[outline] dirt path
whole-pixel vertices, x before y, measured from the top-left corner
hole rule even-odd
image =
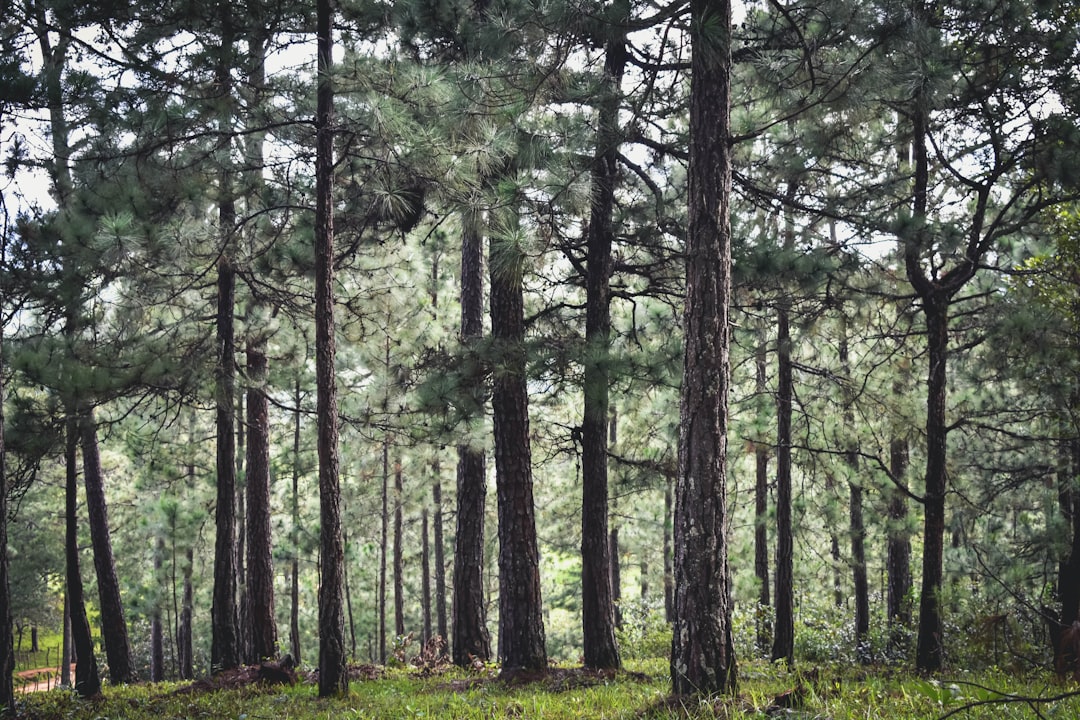
[[[57,686],[59,679],[58,669],[54,667],[51,668],[42,668],[23,671],[16,674],[16,677],[26,679],[32,679],[36,678],[36,681],[24,683],[18,683],[15,691],[25,693],[47,691]],[[75,665],[72,663],[70,672],[72,677],[74,677]]]

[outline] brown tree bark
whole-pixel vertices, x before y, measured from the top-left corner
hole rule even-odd
[[[680,407],[679,470],[675,490],[674,541],[674,623],[670,664],[673,694],[680,695],[733,692],[736,685],[736,664],[731,624],[731,581],[727,559],[726,463],[730,374],[729,306],[731,294],[731,245],[729,203],[731,191],[730,69],[732,16],[730,0],[690,0],[690,39],[692,50],[688,192],[688,234],[686,248],[686,295],[684,311],[684,368]]]
[[[844,460],[849,470],[849,522],[851,549],[851,559],[855,612],[855,637],[857,654],[861,662],[869,662],[869,595],[865,551],[865,540],[866,532],[863,517],[863,489],[857,480],[859,460],[857,432],[854,415],[854,390],[850,371],[848,329],[848,321],[845,315],[841,320],[841,335],[838,352],[842,373],[846,381],[843,392],[843,418],[846,432]]]
[[[403,475],[401,458],[395,462],[394,475],[394,488],[393,499],[394,503],[393,522],[393,590],[395,635],[399,637],[405,636],[404,607],[403,525]]]
[[[775,604],[776,612],[773,634],[772,660],[785,659],[790,666],[794,661],[793,537],[792,524],[791,434],[793,387],[790,328],[787,309],[782,305],[778,310],[777,331],[778,359],[777,420],[777,464],[776,519],[777,525],[775,587]],[[831,538],[833,549],[838,551],[837,541],[834,534]]]
[[[621,661],[615,636],[617,587],[614,582],[614,564],[618,561],[608,540],[608,445],[610,318],[614,202],[618,171],[620,87],[627,56],[624,27],[629,15],[629,2],[619,0],[618,16],[607,31],[612,34],[606,44],[604,72],[598,105],[598,121],[595,156],[591,168],[592,202],[587,236],[585,350],[583,386],[584,404],[581,431],[582,465],[582,608],[583,658],[586,668],[619,668]],[[610,533],[614,539],[618,530],[613,528]]]
[[[755,575],[759,584],[758,609],[756,616],[756,642],[760,651],[765,652],[770,647],[772,638],[772,626],[771,619],[765,609],[770,606],[769,556],[768,533],[768,498],[769,484],[768,467],[771,451],[768,445],[758,441],[754,444],[755,464],[755,533],[754,537]],[[756,385],[755,390],[758,397],[763,397],[767,390],[767,365],[766,346],[763,341],[758,347],[755,355]]]
[[[483,577],[484,563],[484,528],[486,497],[486,464],[484,451],[463,443],[457,446],[456,484],[457,488],[455,545],[452,596],[452,659],[457,666],[466,667],[475,659],[483,662],[491,658],[490,636],[487,628]],[[462,219],[460,295],[461,315],[460,339],[466,350],[472,353],[483,332],[483,246],[478,217],[466,212]],[[484,410],[484,376],[477,357],[467,357],[463,382],[470,404],[470,417],[480,419]]]
[[[348,683],[344,642],[343,587],[343,543],[341,530],[338,431],[338,409],[335,366],[336,351],[334,309],[333,141],[334,127],[332,68],[332,6],[330,0],[316,0],[317,48],[316,138],[315,291],[316,361],[320,516],[320,550],[321,572],[318,607],[320,648],[319,653],[319,695],[323,697],[347,693]]]
[[[536,532],[529,428],[523,292],[524,254],[513,240],[493,237],[490,242],[490,310],[493,347],[497,358],[493,373],[492,396],[499,537],[499,599],[500,656],[504,672],[520,669],[544,671],[547,665],[539,570],[539,555]]]
[[[384,665],[387,660],[387,581],[388,557],[390,553],[389,534],[390,519],[389,514],[389,440],[384,438],[382,445],[381,531],[379,576],[378,581],[378,610],[379,662]]]
[[[155,603],[151,612],[150,623],[150,682],[162,682],[165,676],[164,641],[163,625],[161,608],[162,604],[160,601]],[[163,565],[163,557],[165,550],[165,539],[159,536],[155,542],[153,558],[153,565],[156,577],[161,581],[161,572]],[[164,592],[161,597],[165,597]]]
[[[429,524],[429,512],[426,506],[422,510],[422,527],[421,532],[422,536],[421,549],[422,573],[421,582],[422,586],[421,595],[422,624],[423,628],[421,645],[424,646],[431,639],[433,631],[432,614],[431,563],[431,545],[429,535],[430,531]]]
[[[911,625],[911,608],[909,600],[912,584],[910,565],[911,544],[906,525],[908,510],[907,497],[895,488],[889,495],[888,508],[887,559],[887,616],[890,629],[890,647],[897,651],[902,646],[904,630]],[[896,435],[890,442],[890,473],[895,480],[901,481],[906,474],[909,458],[907,440]]]
[[[65,546],[67,594],[71,619],[72,638],[76,656],[76,664],[74,690],[82,697],[93,697],[100,693],[101,683],[94,651],[94,644],[86,611],[79,559],[77,510],[78,480],[77,458],[79,438],[79,421],[77,410],[68,407],[66,422],[65,466],[66,472],[66,523]]]
[[[291,587],[290,630],[290,653],[298,667],[301,662],[301,651],[299,621],[299,548],[300,528],[299,505],[300,449],[301,427],[301,385],[297,377],[294,388],[293,467],[292,474],[291,515],[291,567],[290,571]]]
[[[445,641],[449,640],[447,609],[445,542],[443,528],[441,465],[437,458],[433,463],[433,471],[435,478],[433,486],[433,502],[434,506],[433,523],[435,599],[436,629],[437,634]]]
[[[257,335],[249,339],[246,351],[247,374],[249,385],[247,392],[247,424],[248,428],[246,486],[246,584],[248,608],[246,632],[250,654],[246,660],[249,665],[277,656],[277,631],[275,611],[272,552],[270,453],[269,424],[269,404],[266,392],[268,369],[265,337]]]
[[[91,540],[98,588],[101,617],[102,635],[109,671],[110,681],[115,684],[131,683],[136,680],[129,639],[112,549],[104,486],[104,480],[97,437],[97,426],[92,409],[88,409],[80,418],[80,426],[85,488]]]

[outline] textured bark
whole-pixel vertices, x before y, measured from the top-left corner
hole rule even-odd
[[[136,678],[112,548],[104,486],[104,480],[97,437],[97,427],[92,410],[88,410],[80,417],[80,426],[84,473],[84,480],[90,532],[100,605],[102,634],[109,671],[110,681],[115,684],[134,682]]]
[[[1076,486],[1078,473],[1080,473],[1080,441],[1074,437],[1066,442],[1062,454],[1058,483],[1059,489],[1059,506],[1063,516],[1070,526],[1071,538],[1068,554],[1059,565],[1058,594],[1061,606],[1059,631],[1068,627],[1074,622],[1080,619],[1080,505]],[[1080,407],[1074,394],[1071,404],[1073,408]],[[1058,650],[1056,642],[1054,650]]]
[[[791,432],[793,389],[791,345],[787,308],[781,307],[778,312],[778,323],[777,462],[776,520],[777,524],[775,587],[775,614],[773,644],[771,656],[773,660],[785,659],[791,665],[794,661],[794,607],[793,574],[792,489],[791,468]],[[833,533],[831,543],[834,553],[838,553],[838,542]]]
[[[68,592],[65,591],[63,605],[63,630],[61,656],[61,664],[59,676],[59,684],[66,687],[72,687],[70,671],[70,667],[74,657],[71,636],[71,623]]]
[[[13,635],[13,616],[12,612],[8,552],[8,513],[6,451],[4,440],[4,415],[3,406],[5,393],[3,388],[4,364],[2,338],[0,338],[0,714],[13,715],[14,691],[13,674],[15,667]]]
[[[386,626],[387,622],[387,572],[389,549],[389,441],[384,439],[382,446],[381,531],[380,556],[380,563],[378,583],[378,626],[379,662],[384,665],[387,660]]]
[[[673,622],[674,616],[674,578],[672,541],[673,527],[673,477],[665,477],[664,516],[663,556],[664,564],[664,596],[665,620],[669,623]]]
[[[595,668],[619,668],[621,663],[615,635],[618,587],[615,583],[614,563],[618,560],[608,542],[608,445],[610,318],[614,199],[618,172],[620,86],[627,55],[624,30],[613,24],[609,31],[613,34],[606,44],[604,73],[598,110],[596,153],[591,170],[592,200],[587,239],[587,258],[583,420],[581,427],[582,466],[582,616],[584,665]],[[619,4],[620,23],[628,16],[629,4],[622,0]]]
[[[916,666],[920,671],[931,672],[941,669],[943,662],[943,620],[940,598],[943,576],[943,560],[945,521],[945,500],[947,487],[946,448],[947,429],[946,422],[946,368],[948,341],[947,303],[931,303],[923,306],[927,325],[929,370],[927,385],[927,452],[924,501],[924,519],[922,581],[919,609],[919,623],[916,656]]]
[[[490,636],[487,628],[483,577],[484,561],[484,526],[486,495],[486,464],[484,451],[461,443],[457,448],[456,484],[457,488],[455,546],[452,597],[452,656],[454,664],[464,667],[469,665],[473,658],[484,662],[491,658]],[[467,213],[463,218],[461,261],[461,342],[468,349],[473,349],[483,334],[483,245],[477,217]],[[479,418],[484,410],[484,376],[476,358],[471,358],[462,382],[470,396],[473,417]]]
[[[520,669],[543,671],[547,666],[533,492],[526,369],[523,293],[523,259],[520,249],[510,241],[493,239],[490,246],[490,309],[493,344],[497,359],[493,374],[492,397],[499,538],[499,599],[500,657],[504,671]]]
[[[246,613],[248,644],[251,653],[246,660],[249,665],[277,656],[277,635],[272,554],[269,404],[265,389],[268,371],[265,338],[258,336],[249,340],[246,353],[247,374],[250,385],[247,391],[247,425],[248,429],[246,487],[246,584],[248,608]]]
[[[237,641],[238,655],[242,663],[250,663],[253,656],[251,638],[249,628],[249,606],[246,565],[247,553],[247,535],[246,480],[245,463],[247,455],[246,448],[246,424],[244,392],[238,390],[235,414],[237,435],[235,456],[236,466],[235,475],[236,481],[236,533],[237,545],[235,549],[236,567],[236,586],[238,591],[237,612]]]
[[[215,521],[216,530],[212,616],[211,668],[215,672],[237,667],[240,663],[237,620],[236,585],[235,431],[234,405],[235,379],[234,361],[235,349],[233,312],[235,285],[235,272],[227,256],[223,255],[218,263],[217,300],[217,329],[218,351],[216,374],[216,436],[217,440],[216,463],[217,477]]]
[[[769,484],[768,467],[771,451],[765,443],[754,443],[755,461],[755,533],[754,537],[755,575],[759,584],[758,609],[756,616],[756,642],[760,651],[764,652],[771,646],[772,632],[771,619],[766,610],[771,604],[770,597],[768,529],[768,498]],[[756,383],[755,391],[758,396],[764,396],[767,390],[767,365],[766,348],[764,342],[759,345],[755,355]]]
[[[729,0],[690,0],[692,53],[688,190],[688,235],[686,249],[686,296],[684,312],[684,369],[680,408],[679,469],[675,490],[674,551],[674,612],[671,663],[672,690],[676,695],[734,692],[736,684],[736,665],[731,624],[731,582],[727,559],[726,455],[730,366],[729,305],[731,293],[731,246],[729,204],[731,189],[730,113],[731,7]]]
[[[617,524],[613,523],[609,532],[608,547],[610,565],[611,602],[614,614],[614,625],[618,628],[622,628],[622,620],[620,608],[621,602],[621,557],[619,528]]]
[[[66,424],[65,464],[66,472],[66,524],[65,545],[67,593],[71,618],[72,639],[77,659],[76,664],[74,689],[82,697],[92,697],[100,693],[101,683],[94,650],[94,644],[86,611],[79,557],[77,519],[78,470],[77,465],[79,422],[76,413],[69,409]]]
[[[319,649],[319,696],[324,697],[345,693],[349,687],[344,644],[343,587],[343,544],[340,520],[340,497],[337,396],[335,366],[336,351],[334,310],[333,141],[333,89],[331,80],[332,52],[332,6],[330,0],[316,0],[317,28],[316,193],[315,236],[315,304],[316,360],[320,516],[320,546],[321,574],[318,605]]]
[[[847,438],[844,459],[849,471],[849,522],[851,549],[851,559],[855,612],[855,636],[858,658],[863,662],[869,662],[869,597],[865,550],[865,527],[863,517],[863,489],[858,483],[858,442],[854,414],[854,390],[851,378],[849,356],[848,321],[846,316],[841,318],[841,335],[838,352],[842,372],[846,380],[843,393],[843,417]]]
[[[194,550],[189,547],[186,552],[186,562],[183,572],[183,579],[182,602],[179,623],[179,635],[177,651],[180,679],[185,680],[194,679],[194,662],[192,625],[194,597],[194,590],[192,576],[194,561]]]

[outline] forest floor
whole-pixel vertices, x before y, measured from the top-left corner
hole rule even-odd
[[[46,667],[20,671],[15,674],[15,688],[17,692],[26,693],[41,692],[51,690],[57,687],[59,683],[59,669],[55,667]],[[74,676],[75,665],[72,663],[70,673]]]
[[[83,701],[70,691],[54,690],[21,696],[14,717],[24,720],[123,718],[130,720],[225,720],[320,720],[382,718],[438,718],[472,720],[503,718],[658,720],[672,718],[701,718],[717,720],[788,718],[807,720],[994,718],[1080,718],[1080,688],[1043,672],[1020,673],[995,670],[926,680],[894,667],[821,667],[795,672],[752,660],[740,666],[739,690],[733,695],[701,698],[670,698],[666,659],[628,663],[628,671],[598,672],[575,667],[554,667],[547,673],[505,677],[493,665],[476,669],[357,666],[351,669],[349,694],[335,698],[319,698],[315,673],[300,673],[296,684],[267,683],[255,666],[188,683],[171,682],[106,688],[100,696]]]

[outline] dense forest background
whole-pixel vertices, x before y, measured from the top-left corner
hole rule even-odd
[[[1053,0],[747,2],[717,31],[707,3],[478,1],[336,2],[332,37],[313,7],[293,3],[16,0],[3,18],[0,108],[4,162],[1,279],[4,482],[10,619],[22,644],[26,627],[63,628],[83,666],[96,650],[111,680],[185,678],[289,652],[304,666],[320,666],[326,572],[340,570],[344,653],[355,661],[393,662],[440,636],[458,664],[492,659],[527,666],[555,659],[612,667],[630,653],[667,653],[675,601],[680,452],[686,278],[697,262],[684,243],[693,230],[692,39],[729,35],[730,121],[730,281],[725,415],[726,552],[734,656],[906,663],[931,671],[953,663],[1044,665],[1080,606],[1080,86],[1077,6]],[[336,355],[315,332],[317,287],[330,287]],[[328,466],[336,473],[340,558],[327,532]],[[332,463],[320,429],[338,431]],[[315,51],[320,27],[333,54]],[[317,240],[334,242],[320,266]]]

